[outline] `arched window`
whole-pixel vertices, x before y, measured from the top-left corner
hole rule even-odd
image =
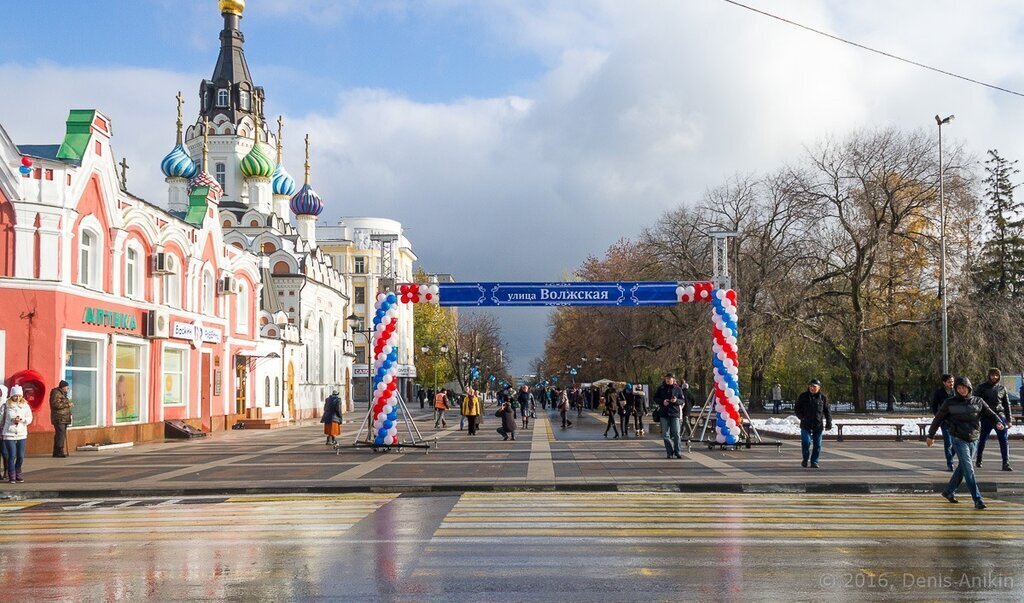
[[[81,229],[79,243],[79,284],[97,290],[101,290],[103,286],[103,268],[104,262],[102,244],[102,239],[98,232],[91,227]]]
[[[327,342],[327,335],[323,319],[320,319],[318,324],[319,334],[319,347],[318,382],[322,384],[327,382],[328,378],[326,359],[328,355]]]
[[[244,90],[240,92],[240,107],[242,110],[249,111],[251,107],[251,96],[249,92]]]
[[[209,270],[204,270],[202,277],[201,293],[202,297],[202,313],[209,315],[214,315],[214,304],[215,286],[213,273]]]
[[[206,110],[209,106],[209,90],[204,87],[202,95],[202,110]]]
[[[249,308],[249,289],[244,281],[240,281],[238,291],[236,297],[236,331],[241,332],[248,332]]]
[[[227,89],[222,88],[217,90],[217,107],[227,107],[229,102],[229,93]]]
[[[290,274],[290,269],[288,263],[283,260],[275,263],[273,270],[273,274]]]
[[[250,227],[258,227],[261,225],[260,224],[258,220],[251,220],[250,223]]]
[[[268,254],[268,255],[273,253],[277,250],[275,245],[271,242],[263,242],[261,249],[263,254]]]
[[[142,259],[142,254],[138,247],[133,246],[129,246],[126,253],[125,264],[124,289],[125,296],[132,299],[143,299],[145,294],[144,285]]]
[[[265,407],[269,407],[271,404],[271,381],[268,375],[265,379]]]
[[[231,223],[230,220],[224,220],[222,224],[223,228],[227,228],[231,227]]]
[[[174,308],[181,308],[181,278],[179,264],[175,256],[168,256],[167,268],[169,272],[164,276],[163,283],[163,303]]]

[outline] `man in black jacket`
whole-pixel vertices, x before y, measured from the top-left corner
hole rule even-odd
[[[976,466],[982,468],[982,458],[986,441],[998,422],[1008,429],[997,430],[997,434],[1002,460],[1002,471],[1012,471],[1008,461],[1008,436],[1012,418],[1008,396],[1004,386],[1000,384],[1001,374],[999,368],[990,368],[987,375],[987,381],[979,386],[974,393],[986,403],[998,416],[998,421],[990,421],[986,416],[981,418],[981,427],[980,436],[977,447]]]
[[[981,398],[971,395],[972,385],[967,377],[957,377],[954,386],[955,395],[944,402],[940,407],[929,429],[926,444],[931,447],[934,443],[934,436],[941,424],[951,432],[953,447],[959,461],[947,487],[942,494],[951,504],[958,502],[954,494],[962,482],[966,481],[977,510],[986,508],[977,485],[972,461],[981,428],[982,417],[986,417],[993,421],[996,429],[1001,431],[1005,429],[998,416]]]
[[[680,405],[684,403],[683,393],[681,388],[677,385],[673,374],[669,373],[664,376],[664,381],[653,396],[654,405],[658,410],[659,416],[667,458],[673,458],[681,459],[680,450]]]
[[[796,416],[800,419],[801,429],[802,455],[802,466],[807,468],[809,460],[811,468],[819,468],[819,459],[823,435],[823,430],[832,430],[832,421],[828,398],[821,390],[821,382],[817,379],[812,379],[808,385],[808,390],[802,393],[795,402],[794,408]]]
[[[933,416],[937,414],[940,407],[946,400],[954,395],[953,387],[954,379],[952,375],[948,374],[942,374],[942,386],[934,392],[931,401],[931,408]],[[947,470],[953,471],[953,464],[954,452],[952,448],[952,440],[948,429],[942,426],[943,446],[947,464]]]

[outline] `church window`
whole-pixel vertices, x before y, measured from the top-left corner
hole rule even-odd
[[[217,107],[228,107],[229,97],[228,90],[223,88],[218,90],[217,95]]]
[[[242,110],[249,111],[251,107],[251,94],[247,91],[240,91],[240,106]]]
[[[222,162],[215,163],[215,177],[221,186],[225,193],[226,191],[226,164]]]

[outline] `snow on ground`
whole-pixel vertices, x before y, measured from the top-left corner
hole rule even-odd
[[[932,417],[908,417],[864,419],[849,419],[836,417],[833,422],[844,422],[844,435],[862,435],[895,436],[895,428],[888,426],[879,426],[878,423],[902,423],[904,436],[919,434],[917,423],[922,422],[931,422]],[[800,436],[799,420],[794,414],[784,418],[753,419],[753,424],[755,428],[781,434]],[[1024,426],[1014,425],[1009,432],[1014,435],[1024,434]],[[833,427],[832,434],[837,432]]]

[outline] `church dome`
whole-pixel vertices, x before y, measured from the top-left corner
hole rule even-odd
[[[291,211],[297,216],[319,216],[323,209],[323,202],[321,198],[307,182],[301,188],[296,194],[291,197],[290,204]]]
[[[182,144],[178,143],[161,161],[161,170],[166,177],[171,178],[192,178],[197,173],[197,167],[194,162],[185,150]]]
[[[245,8],[245,0],[219,0],[219,7],[222,14],[227,13],[233,14],[241,16]]]
[[[296,183],[294,179],[285,169],[282,164],[278,164],[275,169],[272,178],[273,195],[281,195],[292,196],[296,190]]]
[[[272,177],[275,171],[275,166],[273,161],[263,150],[259,142],[255,142],[249,153],[242,160],[240,166],[241,171],[246,178],[252,178],[259,177],[268,178]]]

